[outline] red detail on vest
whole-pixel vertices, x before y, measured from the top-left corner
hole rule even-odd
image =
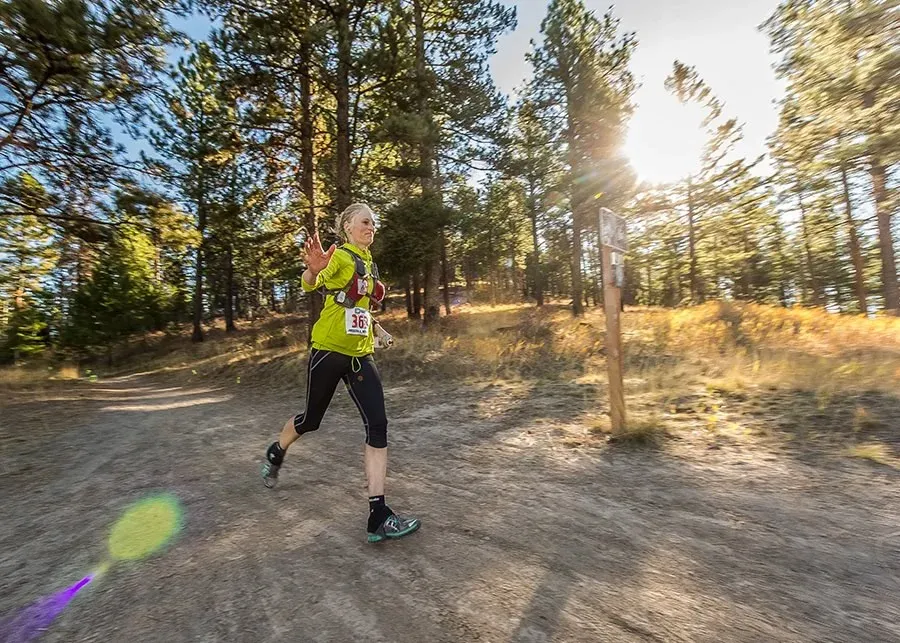
[[[373,301],[377,303],[381,303],[385,296],[386,292],[386,288],[383,282],[375,279],[375,283],[373,291],[370,295],[370,297]]]

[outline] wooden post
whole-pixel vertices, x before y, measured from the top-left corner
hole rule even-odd
[[[624,252],[627,248],[624,220],[605,208],[601,208],[600,219],[603,291],[607,334],[606,339],[610,417],[613,434],[624,431],[626,427],[626,412],[623,381],[624,369],[620,319],[621,303],[622,296],[621,292],[624,273]]]
[[[606,340],[608,375],[608,382],[610,405],[610,415],[613,433],[625,430],[626,419],[623,382],[624,364],[622,345],[620,319],[621,301],[621,288],[615,285],[615,271],[612,260],[612,255],[615,251],[604,245],[602,249],[602,264],[604,299],[604,305],[607,335]]]

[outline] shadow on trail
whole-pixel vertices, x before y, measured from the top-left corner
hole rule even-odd
[[[895,515],[865,500],[864,489],[844,489],[845,471],[822,472],[789,459],[780,462],[776,476],[750,471],[753,456],[724,465],[724,478],[709,473],[703,463],[686,463],[661,451],[616,448],[573,451],[557,446],[555,456],[546,452],[547,443],[508,440],[527,431],[553,433],[554,422],[566,422],[596,407],[596,400],[574,394],[565,405],[541,404],[541,386],[525,385],[498,416],[480,419],[475,412],[491,399],[491,388],[465,394],[466,409],[452,418],[458,429],[446,437],[426,435],[443,449],[442,465],[421,472],[427,487],[446,481],[446,490],[495,488],[496,497],[466,497],[493,542],[498,532],[507,534],[498,544],[505,550],[539,557],[542,572],[528,604],[523,606],[512,640],[589,639],[588,631],[611,640],[694,640],[703,633],[717,640],[793,640],[793,631],[831,641],[888,640],[895,635],[900,611],[884,602],[900,573],[891,527]],[[402,467],[416,468],[423,454],[403,456]],[[863,534],[856,527],[865,522],[871,526]],[[415,439],[402,448],[416,450]]]
[[[823,472],[788,458],[764,465],[748,454],[728,460],[719,452],[689,460],[664,451],[562,447],[558,428],[598,408],[596,398],[570,382],[529,382],[440,388],[429,384],[387,381],[390,453],[389,500],[399,512],[410,511],[424,518],[421,532],[385,547],[364,544],[366,496],[362,466],[363,427],[353,404],[340,389],[320,431],[303,437],[289,455],[277,489],[264,490],[257,472],[264,451],[284,420],[302,404],[303,389],[278,391],[147,389],[139,379],[133,393],[102,392],[85,422],[76,419],[50,459],[27,455],[40,483],[18,475],[0,514],[1,615],[61,585],[96,561],[111,514],[135,498],[162,488],[176,494],[185,505],[186,529],[167,555],[115,569],[56,622],[47,640],[295,640],[299,631],[321,641],[598,640],[630,641],[885,640],[896,638],[900,609],[891,602],[900,572],[896,546],[897,490],[843,470]]]
[[[746,425],[762,435],[775,435],[790,444],[792,455],[807,460],[823,447],[841,447],[854,442],[878,442],[884,445],[894,457],[900,458],[900,395],[874,390],[855,392],[828,393],[797,389],[727,391],[720,395],[731,415],[738,417]]]

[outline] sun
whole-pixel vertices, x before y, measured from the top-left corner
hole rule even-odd
[[[682,104],[673,96],[665,92],[648,92],[641,89],[635,97],[637,107],[630,123],[625,146],[625,152],[640,180],[652,183],[668,183],[681,180],[698,170],[705,136],[701,128],[702,116],[699,107]]]

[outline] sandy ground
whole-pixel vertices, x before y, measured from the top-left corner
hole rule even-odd
[[[41,641],[163,641],[726,641],[900,641],[900,473],[890,467],[835,457],[809,458],[736,441],[707,447],[685,437],[657,450],[606,446],[572,446],[571,436],[585,430],[574,423],[586,403],[572,386],[532,384],[454,385],[443,391],[420,383],[388,384],[391,446],[388,501],[396,511],[421,516],[423,529],[402,541],[371,545],[365,542],[366,493],[362,469],[362,427],[351,401],[340,390],[320,432],[304,437],[289,454],[277,489],[265,490],[258,475],[263,452],[284,420],[302,405],[301,393],[237,386],[188,388],[134,375],[33,397],[7,398],[0,410],[0,619],[7,627],[0,641],[16,640],[8,625],[30,604],[79,580],[106,561],[109,529],[130,503],[161,491],[175,493],[184,506],[184,528],[165,550],[143,560],[111,563],[40,635]]]

